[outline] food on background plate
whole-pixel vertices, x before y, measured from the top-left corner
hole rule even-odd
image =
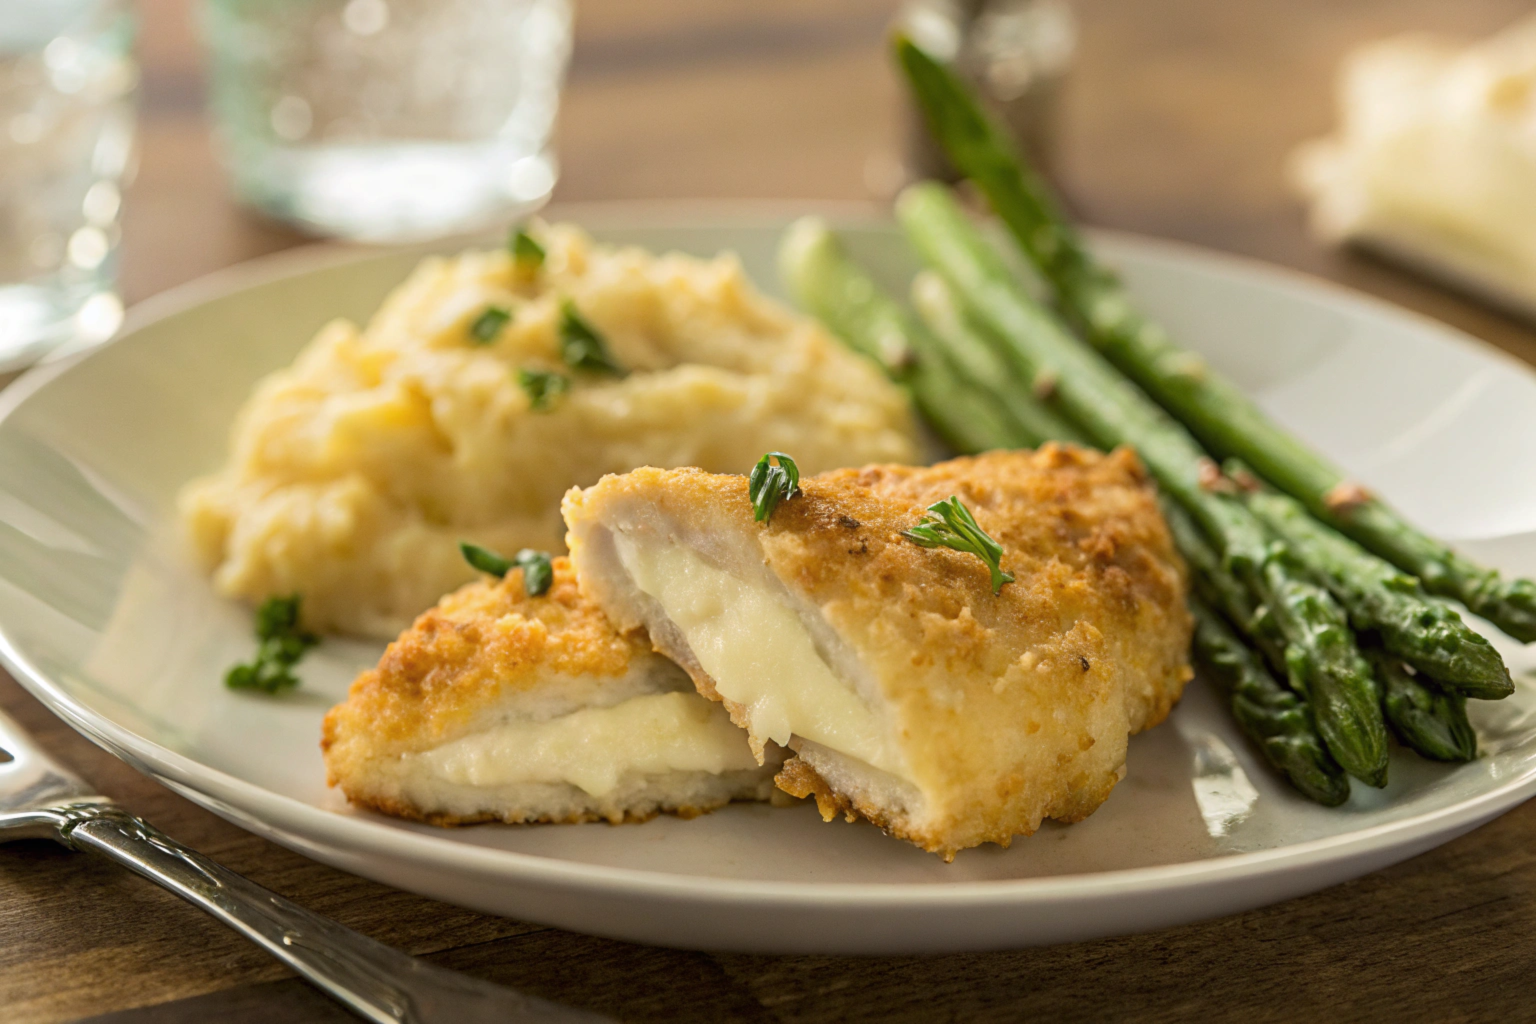
[[[1365,45],[1346,56],[1339,87],[1340,125],[1336,135],[1305,144],[1292,158],[1293,178],[1311,203],[1311,223],[1317,234],[1329,242],[1359,242],[1536,317],[1536,93],[1536,16],[1529,16],[1475,46],[1427,34],[1404,35]]]
[[[759,751],[786,743],[796,754],[777,778],[794,795],[815,794],[824,814],[860,814],[895,835],[949,858],[960,849],[1034,832],[1044,818],[1079,821],[1098,807],[1124,773],[1127,737],[1163,720],[1191,674],[1184,574],[1139,461],[1126,449],[1107,455],[1053,444],[1038,452],[997,452],[921,468],[873,466],[780,481],[775,508],[767,471],[754,480],[690,470],[640,469],[570,493],[564,504],[572,556],[583,592],[625,632],[645,629],[659,650],[686,668],[702,694],[723,702]],[[969,537],[960,550],[933,545],[940,518]]]
[[[530,595],[524,568],[515,568],[499,581],[477,581],[446,597],[390,645],[377,667],[358,676],[346,700],[326,715],[322,742],[329,778],[356,806],[441,825],[487,821],[524,822],[638,821],[664,811],[692,816],[737,800],[766,800],[783,753],[770,746],[761,764],[721,706],[698,696],[684,671],[653,652],[643,634],[619,635],[596,608],[580,596],[567,558],[554,558],[544,594]]]
[[[179,507],[198,553],[220,593],[256,604],[270,597],[302,594],[304,628],[392,637],[443,594],[473,578],[457,547],[466,539],[500,551],[561,548],[560,496],[570,487],[646,464],[736,471],[770,448],[794,451],[808,471],[880,461],[911,462],[918,456],[908,402],[874,367],[835,342],[820,325],[762,296],[729,254],[710,260],[595,245],[576,227],[555,226],[516,236],[507,249],[428,258],[386,300],[365,329],[340,320],[323,328],[291,365],[262,381],[239,414],[226,467],[184,489]]]

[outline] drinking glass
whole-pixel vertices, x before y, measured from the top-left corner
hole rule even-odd
[[[114,290],[122,187],[132,167],[137,69],[130,52],[134,25],[127,0],[0,0],[0,372],[11,371],[59,348],[94,343],[112,334],[122,321],[122,306]]]
[[[365,241],[409,241],[471,230],[525,214],[546,202],[558,173],[549,145],[570,45],[572,12],[570,0],[203,0],[202,25],[210,53],[211,93],[219,143],[239,198],[270,215],[312,232]]]

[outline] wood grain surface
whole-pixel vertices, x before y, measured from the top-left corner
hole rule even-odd
[[[355,878],[253,837],[184,801],[81,739],[0,674],[0,704],[33,730],[48,750],[164,829],[258,882],[363,932],[434,962],[635,1021],[1300,1020],[1482,1021],[1528,1019],[1529,962],[1536,956],[1536,808],[1524,807],[1436,851],[1349,884],[1248,914],[1147,935],[1011,953],[876,959],[710,955],[640,947],[475,914]],[[1282,171],[1290,147],[1331,125],[1333,69],[1348,46],[1409,28],[1483,35],[1530,9],[1517,0],[1286,0],[1081,0],[1082,48],[1066,98],[1058,166],[1071,202],[1088,222],[1199,243],[1308,270],[1435,316],[1535,362],[1536,332],[1388,268],[1311,243]],[[892,1],[579,0],[578,42],[560,127],[561,201],[689,197],[880,198],[888,192],[899,141],[899,92],[882,53]],[[0,1019],[10,1024],[81,1019],[139,1023],[351,1020],[255,949],[192,909],[124,872],[41,842],[0,847]],[[141,171],[127,201],[122,283],[131,302],[234,262],[303,242],[301,236],[236,209],[210,149],[201,66],[188,0],[142,0],[144,92]]]

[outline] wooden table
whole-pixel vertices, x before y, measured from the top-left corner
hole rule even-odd
[[[646,948],[478,915],[346,875],[256,838],[175,796],[79,738],[3,675],[0,701],[58,757],[174,835],[278,892],[431,961],[636,1021],[1018,1020],[1381,1019],[1440,1021],[1527,1018],[1528,963],[1536,953],[1536,807],[1521,808],[1464,838],[1399,866],[1307,898],[1225,919],[1142,936],[1010,953],[879,959],[711,955]],[[1194,242],[1303,268],[1438,317],[1534,362],[1536,332],[1363,259],[1326,251],[1309,241],[1281,170],[1290,147],[1330,126],[1332,72],[1347,46],[1412,27],[1485,34],[1529,10],[1520,0],[1295,0],[1283,4],[1190,0],[1081,0],[1082,50],[1066,104],[1060,166],[1071,200],[1089,222]],[[891,0],[785,0],[755,4],[694,0],[580,0],[578,43],[561,125],[562,200],[671,197],[869,198],[884,189],[898,140],[898,89],[882,53]],[[12,1024],[100,1015],[117,1023],[351,1020],[259,952],[183,904],[117,869],[40,843],[0,847],[0,1019]],[[189,0],[145,0],[143,168],[127,202],[123,284],[130,302],[241,259],[300,243],[299,236],[236,210],[210,152]]]

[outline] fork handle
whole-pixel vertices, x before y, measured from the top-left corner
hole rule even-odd
[[[428,1024],[446,1019],[450,1002],[458,1011],[457,1020],[465,1020],[463,1000],[474,1001],[481,983],[408,956],[305,909],[221,866],[215,861],[180,844],[146,822],[110,804],[76,804],[67,811],[70,820],[57,830],[68,847],[97,852],[170,890],[242,934],[364,1019],[382,1024]],[[500,1020],[523,1022],[608,1020],[531,997],[518,996],[526,1006],[500,1006]]]

